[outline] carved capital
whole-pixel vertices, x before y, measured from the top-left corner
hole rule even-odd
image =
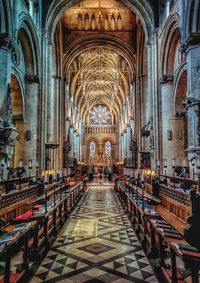
[[[55,79],[60,79],[61,81],[62,77],[63,76],[56,75],[52,75],[52,78]]]
[[[39,76],[38,75],[26,74],[25,76],[25,80],[30,83],[34,83],[39,84]]]
[[[19,64],[20,56],[20,49],[16,42],[9,34],[10,33],[4,33],[0,34],[0,48],[5,49],[10,53],[13,61],[17,66]]]
[[[160,84],[165,84],[169,82],[173,82],[173,75],[171,74],[164,74],[160,79]]]
[[[192,46],[199,45],[200,45],[200,34],[198,33],[190,33],[186,39],[184,43],[184,49],[187,50]]]
[[[200,107],[200,100],[192,97],[187,97],[183,102],[184,109],[185,107],[187,111],[189,108],[193,108],[195,106]]]

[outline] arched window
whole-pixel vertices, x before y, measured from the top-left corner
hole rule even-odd
[[[111,142],[110,141],[106,141],[105,144],[105,152],[106,156],[111,156]]]
[[[96,142],[95,141],[91,141],[90,144],[90,156],[95,156],[96,152]]]

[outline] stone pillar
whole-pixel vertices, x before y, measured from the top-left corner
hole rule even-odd
[[[198,158],[200,155],[200,100],[198,99],[199,100],[192,98],[187,98],[185,102],[186,110],[187,110],[188,130],[188,159],[192,162],[194,158]],[[192,175],[192,171],[191,173],[191,177],[193,177]]]
[[[188,95],[188,97],[192,97],[198,99],[199,99],[200,95],[199,96],[200,84],[200,38],[200,34],[193,34],[189,37],[188,37],[185,43],[186,44],[187,60],[188,69],[187,75]]]
[[[123,159],[124,145],[124,135],[125,134],[121,133],[121,138],[120,145],[121,143],[120,157],[120,161],[124,160]]]
[[[46,93],[47,113],[47,142],[52,141],[50,142],[54,141],[54,114],[55,116],[54,109],[54,94],[55,96],[54,89],[54,82],[52,74],[52,62],[53,50],[53,46],[52,44],[48,44],[46,50],[47,50],[46,54],[47,60],[46,68],[47,74],[46,80],[47,78]]]
[[[22,157],[25,166],[28,166],[28,161],[31,159],[34,167],[36,165],[36,161],[38,161],[38,105],[39,83],[39,79],[37,76],[33,76],[27,75],[25,79],[26,80],[25,87],[26,96],[27,96],[25,107],[25,116],[24,131],[21,137],[23,141],[23,157]],[[18,167],[18,164],[14,164],[17,165]]]
[[[76,154],[77,160],[79,163],[80,159],[80,136],[78,133],[76,136],[76,142],[77,140],[76,145]]]
[[[160,79],[161,87],[161,106],[162,126],[161,130],[162,132],[162,157],[160,161],[161,165],[161,171],[163,168],[163,160],[167,158],[167,173],[172,175],[172,159],[176,157],[176,165],[182,167],[185,154],[184,149],[184,138],[179,139],[178,134],[178,130],[182,129],[182,133],[184,125],[182,118],[176,118],[174,111],[174,99],[172,95],[173,91],[173,75],[165,75]]]
[[[10,79],[11,69],[11,62],[12,62],[17,65],[19,64],[19,60],[20,50],[18,45],[12,37],[7,33],[1,33],[0,36],[0,86],[0,110],[2,106],[3,105],[7,90],[7,83],[8,83]]]
[[[200,33],[191,33],[186,39],[184,43],[185,50],[187,58],[187,75],[188,97],[185,103],[186,108],[187,112],[188,130],[188,158],[191,162],[193,158],[197,158],[200,154]]]
[[[70,150],[68,154],[68,157],[71,158],[73,157],[73,128],[74,127],[70,126],[69,135],[70,133],[70,146],[71,144]]]

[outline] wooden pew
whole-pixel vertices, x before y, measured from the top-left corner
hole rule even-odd
[[[5,283],[16,282],[20,280],[22,281],[20,282],[24,282],[23,277],[25,281],[26,272],[27,273],[29,269],[29,253],[28,244],[30,231],[32,230],[35,224],[35,222],[34,222],[26,224],[23,229],[22,227],[20,230],[14,232],[14,231],[17,227],[16,225],[12,226],[11,225],[4,228],[9,232],[12,232],[13,237],[8,237],[11,239],[7,241],[5,238],[9,236],[6,234],[0,237],[0,257],[5,260],[5,263],[4,276],[0,276],[0,283]],[[10,266],[11,268],[11,259],[13,252],[14,247],[20,240],[23,240],[24,251],[23,252],[21,268],[20,268],[15,272],[17,273],[11,273]]]

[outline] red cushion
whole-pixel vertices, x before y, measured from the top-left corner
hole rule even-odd
[[[12,283],[16,282],[18,278],[20,275],[20,273],[11,273],[10,276],[10,283]],[[4,282],[4,278],[3,276],[0,280],[0,283],[4,283],[5,281]]]
[[[32,216],[33,212],[31,211],[27,211],[27,212],[21,215],[20,215],[13,219],[13,222],[16,222],[14,223],[18,222],[22,222],[27,221],[25,222],[29,221],[29,217]]]
[[[38,205],[34,205],[34,207],[32,208],[37,209],[41,208],[41,205],[37,204]]]
[[[177,276],[178,282],[184,282],[184,279],[181,273],[182,272],[177,272]],[[172,279],[172,273],[171,269],[168,269],[167,267],[166,271],[170,279]]]
[[[54,217],[50,218],[48,222],[48,226],[50,226],[53,222],[53,218]]]

